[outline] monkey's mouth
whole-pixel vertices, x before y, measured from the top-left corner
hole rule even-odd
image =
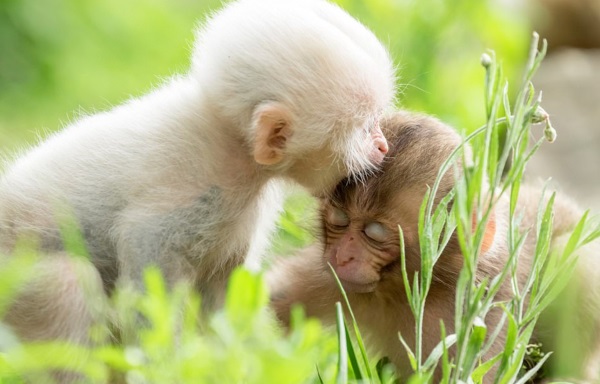
[[[340,278],[340,281],[343,287],[346,292],[359,293],[369,293],[374,291],[377,286],[378,282],[374,282],[363,284],[347,281]]]

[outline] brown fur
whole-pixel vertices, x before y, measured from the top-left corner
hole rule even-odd
[[[353,291],[353,285],[345,285],[352,308],[371,348],[390,358],[404,378],[412,372],[406,353],[395,335],[400,332],[410,347],[414,345],[415,321],[408,305],[399,262],[399,245],[398,225],[402,228],[405,240],[406,260],[409,279],[420,269],[420,253],[417,228],[419,207],[428,186],[433,184],[440,166],[460,142],[460,137],[450,128],[433,118],[397,112],[382,123],[390,148],[381,171],[362,184],[347,181],[340,183],[332,197],[323,203],[323,223],[324,243],[323,248],[315,246],[302,251],[300,256],[281,261],[269,275],[274,294],[272,302],[277,315],[287,323],[290,305],[301,302],[309,315],[319,317],[329,324],[334,324],[334,301],[343,301],[326,262],[330,261],[340,276],[346,266],[336,265],[342,245],[361,237],[361,244],[375,261],[370,264],[379,276],[375,288],[367,292]],[[456,283],[463,259],[456,239],[451,240],[434,268],[433,281],[427,298],[423,328],[424,355],[427,356],[440,340],[440,320],[444,321],[447,333],[454,333],[455,293]],[[495,277],[507,262],[506,236],[508,225],[508,200],[503,196],[495,207],[487,227],[477,268],[477,280]],[[582,213],[570,199],[559,197],[556,202],[555,240],[572,230]],[[522,230],[534,227],[541,187],[523,187],[517,209],[523,213]],[[519,257],[518,271],[519,281],[524,284],[529,269],[536,240],[532,230]],[[375,246],[364,235],[365,224],[376,220],[388,228],[389,238]],[[331,206],[347,212],[349,224],[342,229],[327,222],[327,213]],[[485,319],[490,334],[498,324],[502,313],[500,309],[493,309]],[[453,177],[450,172],[443,178],[436,201],[453,188]],[[489,358],[503,349],[505,333],[501,332],[488,353]],[[494,300],[505,301],[511,297],[512,291],[507,280]],[[380,260],[382,251],[396,256],[382,267]],[[351,277],[358,275],[367,283],[372,273],[346,274]],[[493,369],[485,378],[484,382],[492,382],[495,373]],[[342,255],[346,261],[358,256],[358,250],[356,255]],[[357,269],[364,270],[367,266],[357,264]]]

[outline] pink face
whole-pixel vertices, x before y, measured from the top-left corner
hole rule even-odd
[[[368,133],[364,126],[348,137],[344,138],[340,143],[331,142],[313,151],[308,152],[292,163],[291,167],[286,170],[286,174],[294,180],[308,189],[314,196],[322,196],[333,188],[336,184],[350,173],[359,174],[381,164],[388,150],[388,144],[378,123],[371,124]]]
[[[398,235],[388,226],[378,221],[358,218],[351,219],[345,211],[337,207],[329,206],[325,214],[325,220],[327,235],[327,242],[325,252],[325,260],[332,265],[345,290],[360,293],[373,292],[381,278],[381,270],[389,264],[398,259]]]

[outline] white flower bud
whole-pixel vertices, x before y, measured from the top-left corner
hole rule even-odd
[[[549,114],[540,106],[538,106],[535,111],[532,118],[532,122],[535,124],[549,121]]]
[[[546,127],[544,130],[544,135],[547,141],[551,143],[552,143],[556,140],[557,136],[557,132],[556,131],[552,126],[548,120]]]
[[[482,66],[486,68],[488,68],[492,63],[492,59],[489,54],[485,53],[482,53],[480,61]]]

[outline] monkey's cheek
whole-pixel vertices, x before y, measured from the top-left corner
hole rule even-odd
[[[369,293],[374,291],[377,286],[378,282],[375,282],[364,284],[355,283],[340,279],[342,286],[346,292],[351,293]]]

